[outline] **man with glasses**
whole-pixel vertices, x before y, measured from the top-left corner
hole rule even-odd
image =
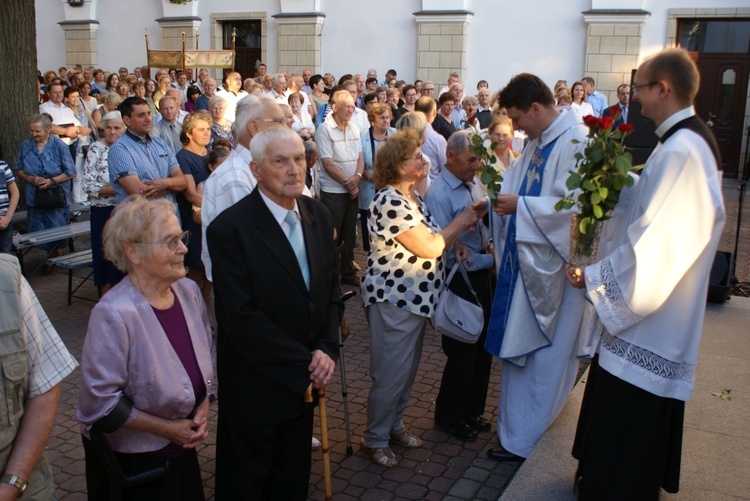
[[[344,88],[351,87],[353,92],[346,90],[338,91],[333,95],[332,106],[333,110],[316,131],[315,139],[323,169],[320,174],[320,200],[330,211],[333,217],[333,223],[337,233],[337,245],[343,244],[341,255],[341,283],[359,287],[360,280],[356,273],[353,253],[358,205],[359,184],[364,170],[364,162],[359,128],[351,121],[355,111],[354,96],[357,90],[353,81],[350,85],[344,84]]]
[[[431,81],[425,81],[422,85],[420,92],[421,96],[429,97],[434,99],[434,95],[435,89],[434,83]]]
[[[661,488],[670,493],[678,493],[685,402],[691,400],[703,324],[709,276],[725,220],[722,195],[719,150],[711,132],[692,108],[699,88],[699,71],[687,52],[681,49],[667,49],[645,60],[637,70],[632,87],[634,100],[641,104],[641,114],[654,121],[659,143],[650,156],[635,187],[622,193],[614,215],[601,236],[597,262],[582,269],[567,268],[569,283],[582,290],[595,311],[590,347],[596,354],[591,364],[572,453],[579,462],[576,478],[580,499],[659,499]]]
[[[207,179],[204,186],[201,215],[203,237],[202,248],[202,258],[207,279],[212,281],[211,268],[211,260],[208,249],[205,232],[210,223],[222,212],[235,204],[248,195],[255,189],[257,182],[249,167],[252,157],[249,147],[252,138],[260,132],[272,127],[285,126],[286,120],[283,111],[269,94],[247,94],[237,105],[236,119],[232,127],[237,145],[230,155]]]

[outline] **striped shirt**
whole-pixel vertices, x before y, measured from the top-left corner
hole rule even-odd
[[[0,182],[0,215],[4,215],[6,214],[10,204],[9,200],[8,187],[10,184],[15,182],[15,178],[8,164],[1,160],[0,161],[0,178],[4,178],[4,182]]]
[[[147,135],[144,139],[127,130],[110,148],[108,156],[108,164],[110,181],[116,195],[116,200],[118,204],[129,195],[119,182],[120,177],[131,175],[135,175],[143,182],[158,179],[168,178],[173,170],[180,168],[173,151],[161,138]],[[168,192],[163,197],[175,203],[177,203],[174,192]]]

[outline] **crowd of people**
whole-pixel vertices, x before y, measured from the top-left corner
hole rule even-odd
[[[215,483],[217,499],[307,499],[314,401],[334,376],[342,314],[341,284],[359,289],[370,332],[370,386],[361,450],[373,463],[390,469],[400,464],[391,446],[414,448],[424,444],[403,422],[421,358],[423,337],[450,271],[460,267],[466,278],[446,285],[456,296],[481,304],[485,323],[475,343],[441,336],[446,362],[434,412],[435,426],[464,443],[492,430],[492,423],[484,417],[493,355],[503,361],[497,425],[498,444],[487,453],[497,461],[523,461],[559,413],[573,385],[584,336],[593,362],[573,452],[580,464],[576,479],[580,499],[658,499],[659,489],[678,490],[683,403],[690,399],[709,268],[724,221],[716,145],[691,108],[699,85],[695,65],[682,50],[666,50],[644,61],[631,90],[662,139],[634,188],[626,190],[604,233],[596,263],[584,269],[568,266],[569,212],[553,208],[567,194],[566,179],[587,144],[584,115],[607,116],[627,123],[631,86],[617,87],[618,102],[610,106],[589,77],[550,88],[535,75],[519,74],[494,94],[482,80],[472,95],[454,72],[438,94],[434,81],[404,82],[390,69],[381,83],[375,70],[353,75],[269,73],[263,63],[251,79],[227,70],[220,84],[204,70],[157,70],[153,80],[147,67],[108,73],[96,68],[47,71],[40,82],[40,113],[29,119],[30,138],[20,147],[14,173],[23,181],[31,231],[68,224],[71,202],[90,202],[95,282],[102,296],[92,312],[83,351],[77,419],[81,422],[90,500],[110,497],[105,466],[91,442],[93,432],[105,433],[119,463],[129,471],[170,463],[165,476],[127,492],[131,499],[204,499],[195,447],[207,437],[207,413],[215,394],[213,343],[220,382]],[[0,190],[0,252],[10,251],[8,235],[20,195],[12,172],[2,163],[5,183]],[[6,465],[0,489],[26,489],[41,452]],[[490,203],[478,169],[488,155],[505,178],[495,203]],[[23,301],[35,301],[11,260],[0,264]],[[353,258],[358,217],[367,260],[363,267]],[[666,242],[681,246],[690,241],[690,259],[672,260]],[[76,365],[62,346],[66,369],[47,386],[55,387]],[[478,134],[491,140],[486,151],[477,151],[472,138]],[[694,306],[690,317],[682,314],[686,300]],[[691,189],[691,202],[675,195]]]

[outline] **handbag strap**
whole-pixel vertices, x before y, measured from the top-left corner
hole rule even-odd
[[[481,306],[481,305],[470,281],[466,270],[463,262],[461,262],[456,264],[451,270],[446,280],[445,285],[446,289],[448,287],[457,271],[461,270],[461,275],[462,275],[470,291],[474,298],[477,305]]]

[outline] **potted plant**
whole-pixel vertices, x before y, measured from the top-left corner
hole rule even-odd
[[[623,123],[614,128],[614,119],[610,117],[597,118],[589,115],[582,119],[589,128],[588,143],[583,153],[576,153],[576,170],[571,172],[565,184],[570,191],[580,191],[574,200],[574,192],[562,199],[555,205],[555,210],[569,209],[575,205],[579,208],[579,213],[571,214],[569,265],[577,267],[583,267],[593,263],[595,259],[603,221],[609,219],[623,189],[634,185],[632,157],[624,145],[624,139],[634,130],[630,124]]]

